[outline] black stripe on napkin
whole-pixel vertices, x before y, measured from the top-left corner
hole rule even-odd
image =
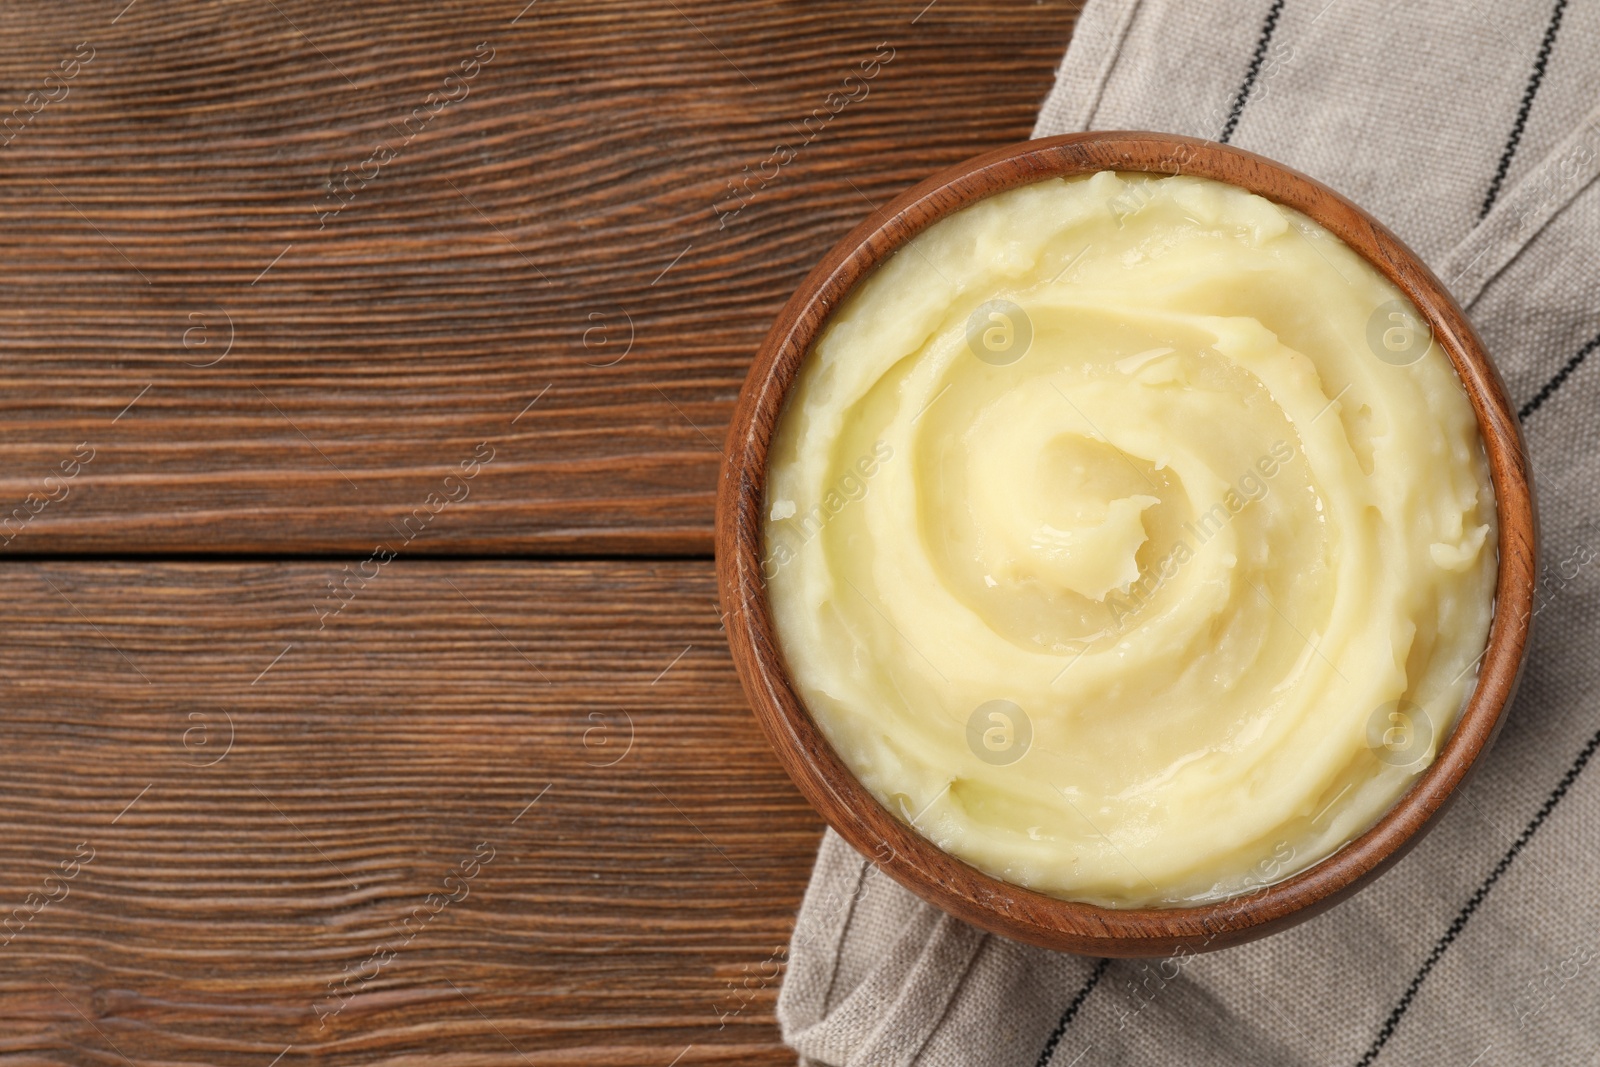
[[[1238,90],[1221,134],[1218,139],[1220,143],[1226,144],[1230,142],[1266,57],[1285,0],[1273,0],[1264,21],[1255,50],[1243,81]]]
[[[1040,1053],[1035,1067],[1048,1067],[1049,1062],[1066,1030],[1090,994],[1105,974],[1112,961],[1103,958],[1099,960],[1083,986],[1068,1005]]]
[[[1392,1035],[1428,975],[1448,948],[1459,935],[1492,888],[1562,800],[1600,747],[1600,732],[1596,732],[1588,741],[1539,810],[1464,906],[1431,952],[1382,1026],[1371,1045],[1357,1063],[1357,1067],[1370,1067]]]
[[[1572,357],[1561,368],[1520,410],[1518,414],[1519,421],[1525,420],[1559,390],[1569,377],[1584,361],[1593,352],[1600,347],[1600,334],[1597,334]]]
[[[1567,0],[1556,0],[1551,16],[1509,136],[1479,214],[1480,221],[1488,214],[1496,200],[1515,154],[1544,75],[1561,23]]]

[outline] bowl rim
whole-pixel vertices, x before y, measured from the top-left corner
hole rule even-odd
[[[751,705],[780,762],[805,798],[845,840],[918,896],[985,930],[1042,947],[1097,956],[1162,956],[1227,947],[1285,928],[1335,904],[1391,866],[1427,831],[1498,732],[1525,662],[1537,565],[1537,523],[1531,478],[1518,420],[1501,378],[1465,315],[1437,278],[1397,237],[1351,201],[1304,174],[1239,148],[1177,135],[1136,131],[1096,131],[1018,142],[940,171],[876,210],[833,247],[787,301],[753,360],[728,431],[717,500],[715,541],[718,587],[734,662]],[[1301,212],[1343,240],[1410,298],[1451,360],[1472,404],[1489,464],[1500,530],[1493,616],[1476,686],[1435,760],[1375,825],[1331,855],[1291,877],[1223,900],[1180,907],[1113,908],[1061,899],[994,878],[951,855],[888,812],[837,756],[792,686],[773,628],[761,566],[767,453],[789,390],[820,329],[839,302],[910,238],[962,208],[1002,191],[1044,180],[1102,170],[1193,175],[1226,182]]]

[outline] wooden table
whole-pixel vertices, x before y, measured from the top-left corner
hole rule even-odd
[[[749,357],[786,294],[828,246],[887,197],[944,165],[1027,135],[1079,5],[1056,2],[584,3],[382,5],[281,0],[113,0],[0,8],[0,243],[0,558],[8,589],[0,614],[0,916],[0,1052],[7,1063],[301,1063],[610,1064],[789,1063],[773,1019],[780,960],[821,827],[770,756],[745,707],[720,629],[711,558],[711,511],[721,437]]]

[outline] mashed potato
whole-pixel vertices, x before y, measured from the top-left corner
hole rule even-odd
[[[1453,369],[1401,293],[1358,255],[1305,217],[1245,191],[1203,179],[1100,173],[1005,191],[943,220],[914,239],[842,302],[809,355],[781,418],[770,457],[765,570],[780,646],[804,702],[844,761],[887,807],[945,850],[996,877],[1057,896],[1122,908],[1215,900],[1304,869],[1372,825],[1430,762],[1473,686],[1491,615],[1497,546],[1492,490],[1473,412]]]

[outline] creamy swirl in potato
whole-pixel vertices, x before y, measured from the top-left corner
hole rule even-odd
[[[1114,906],[1173,905],[1222,898],[1317,862],[1374,823],[1432,758],[1470,692],[1491,617],[1496,555],[1494,501],[1474,414],[1456,374],[1407,301],[1376,269],[1306,217],[1250,193],[1205,179],[1108,173],[1042,182],[993,196],[931,226],[863,282],[831,317],[794,385],[770,451],[765,572],[780,646],[802,699],[844,761],[889,809],[948,852],[997,877],[1057,896]]]

